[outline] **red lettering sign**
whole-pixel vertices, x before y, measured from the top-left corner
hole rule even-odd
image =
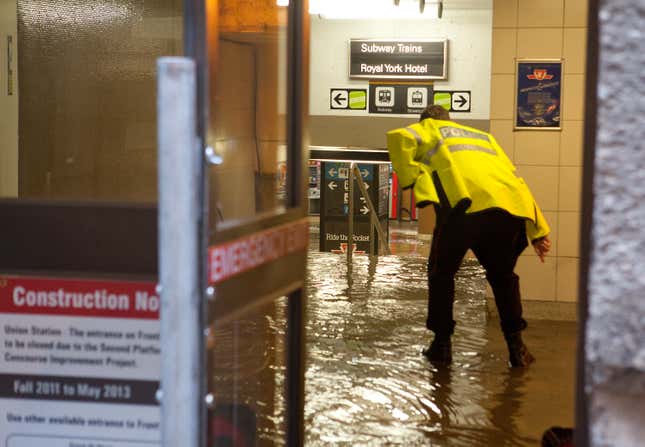
[[[533,69],[533,74],[527,75],[527,78],[531,80],[538,80],[540,81],[545,80],[549,80],[553,78],[553,75],[549,75],[547,71],[547,69]]]
[[[239,239],[209,248],[209,283],[216,284],[236,275],[247,271],[294,252],[307,249],[309,234],[308,219],[301,220],[252,234]]]
[[[0,313],[65,315],[70,316],[153,319],[159,319],[160,299],[155,291],[155,282],[121,281],[25,277],[17,276],[0,276]]]

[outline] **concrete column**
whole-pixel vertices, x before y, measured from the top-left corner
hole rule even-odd
[[[588,111],[587,118],[596,116],[595,141],[592,134],[587,136],[587,157],[593,161],[594,174],[586,176],[586,197],[587,216],[591,215],[589,245],[589,269],[585,284],[588,289],[588,318],[585,329],[584,382],[585,397],[588,401],[589,445],[594,447],[615,446],[641,446],[645,437],[643,415],[645,411],[645,266],[643,259],[645,248],[645,127],[642,120],[645,112],[645,42],[642,31],[645,25],[645,4],[640,0],[605,0],[599,3],[599,11],[595,11],[596,2],[592,1],[590,10],[591,24],[598,18],[598,75],[594,97],[588,97],[587,107],[597,106]],[[593,196],[593,209],[588,207]],[[587,91],[594,92],[592,85]]]

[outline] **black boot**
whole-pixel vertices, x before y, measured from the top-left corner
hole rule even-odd
[[[430,346],[422,351],[423,355],[427,357],[429,361],[444,364],[448,364],[452,361],[451,342],[450,336],[435,336]]]
[[[535,361],[535,359],[529,351],[525,344],[524,344],[521,336],[521,332],[514,332],[516,333],[505,334],[505,338],[507,343],[509,354],[509,360],[512,367],[524,367]]]

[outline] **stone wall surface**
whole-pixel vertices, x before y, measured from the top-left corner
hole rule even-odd
[[[640,0],[605,0],[599,4],[599,58],[597,92],[598,107],[595,158],[593,221],[589,277],[589,317],[586,329],[586,390],[590,397],[590,446],[630,446],[643,445],[644,434],[642,415],[645,410],[645,309],[645,264],[642,260],[645,249],[645,128],[645,70],[645,3]]]

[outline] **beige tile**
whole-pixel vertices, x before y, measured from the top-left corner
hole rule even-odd
[[[549,235],[549,240],[550,238],[552,244],[551,249],[547,256],[550,257],[554,257],[559,256],[559,243],[560,239],[559,234],[559,213],[554,211],[543,211],[544,216],[549,226],[551,231]],[[528,248],[532,249],[530,251],[535,257],[535,254],[531,247]],[[529,252],[529,250],[526,250],[525,253]]]
[[[434,229],[436,225],[436,214],[433,206],[426,206],[417,210],[418,230],[418,234],[426,235],[430,238],[433,233]]]
[[[517,43],[517,30],[514,28],[501,28],[497,29],[493,29],[492,42],[492,73],[497,74],[503,73],[512,74],[515,72],[515,59]]]
[[[235,194],[223,194],[218,197],[219,207],[222,215],[225,220],[230,220],[248,218],[255,215],[255,207],[254,172],[252,168],[246,167],[240,167],[238,168],[221,169],[213,181],[213,186],[220,191],[226,190],[231,191],[235,191]]]
[[[563,23],[564,0],[551,0],[529,1],[524,0],[519,2],[518,13],[518,27],[561,27]]]
[[[517,27],[517,22],[518,0],[494,0],[493,5],[493,27]]]
[[[563,31],[563,50],[564,66],[563,66],[565,74],[585,74],[587,35],[587,28],[565,28]]]
[[[542,264],[537,256],[530,257],[526,256],[521,256],[518,261],[515,271],[520,277],[520,287],[523,300],[533,300],[556,301],[556,259],[548,256]]]
[[[257,75],[259,87],[264,88],[269,88],[274,89],[278,83],[279,71],[281,68],[277,62],[279,59],[279,43],[270,40],[270,41],[261,43],[255,47],[257,51],[256,56],[258,74]]]
[[[581,211],[581,197],[582,167],[560,167],[560,174],[559,211]]]
[[[217,167],[223,171],[226,170],[241,168],[246,168],[254,170],[257,164],[255,150],[255,140],[251,138],[240,138],[236,139],[220,140],[215,143],[215,151],[223,158],[223,163]],[[230,191],[236,191],[235,188],[231,188]]]
[[[215,132],[216,132],[219,138],[226,138],[224,139],[251,137],[254,135],[253,122],[253,112],[247,109],[230,109],[225,113],[220,113],[216,118]]]
[[[490,125],[490,132],[511,160],[514,161],[514,144],[515,134],[513,131],[513,120],[491,120]]]
[[[589,0],[565,0],[564,7],[564,27],[584,27],[588,26],[587,20]]]
[[[556,285],[557,301],[574,302],[578,302],[578,290],[579,280],[578,276],[579,270],[579,258],[557,257],[557,264]]]
[[[517,58],[542,58],[559,59],[562,55],[562,42],[563,34],[562,29],[544,28],[526,28],[518,30]]]
[[[491,108],[490,119],[513,119],[514,95],[514,76],[505,74],[494,75],[493,73],[491,81]]]
[[[531,165],[557,166],[559,162],[560,137],[559,132],[543,131],[518,131],[515,135],[515,160],[516,164]]]
[[[562,121],[562,129],[560,133],[560,165],[567,166],[582,166],[583,162],[583,121]]]
[[[558,247],[557,256],[573,257],[580,257],[580,252],[579,248],[580,240],[580,226],[581,212],[567,212],[558,213]]]
[[[525,180],[532,192],[537,202],[543,211],[556,211],[558,204],[558,179],[559,167],[539,166],[517,165],[518,169],[517,174]]]
[[[269,173],[274,174],[278,171],[278,159],[281,145],[279,143],[271,141],[262,141],[259,146],[260,150],[259,154],[260,164],[260,169],[261,173],[265,174]]]
[[[267,140],[274,140],[284,142],[286,138],[285,136],[286,132],[286,114],[275,114],[273,115],[266,118],[265,120],[264,117],[259,117],[257,124],[258,137]]]
[[[581,74],[574,74],[572,75],[565,75],[562,87],[562,120],[584,120],[585,84],[585,76]]]
[[[224,85],[228,85],[235,80],[240,80],[251,83],[254,78],[255,63],[254,58],[254,52],[253,47],[245,44],[222,40],[219,47],[219,68],[218,73],[219,81],[223,81]]]

